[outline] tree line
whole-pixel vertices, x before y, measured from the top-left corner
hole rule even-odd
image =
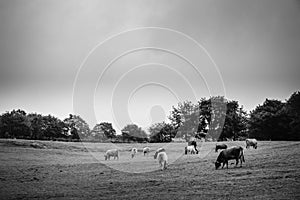
[[[170,142],[176,138],[184,140],[188,140],[192,138],[204,138],[207,140],[238,140],[252,137],[261,140],[300,140],[300,92],[298,91],[292,94],[289,99],[283,102],[278,100],[271,99],[267,99],[253,110],[248,113],[239,105],[238,101],[229,100],[222,96],[215,96],[208,98],[201,98],[196,104],[189,101],[180,102],[177,106],[173,106],[169,116],[169,122],[162,122],[153,124],[148,128],[149,134],[136,124],[128,124],[121,130],[121,134],[117,134],[111,123],[107,122],[102,122],[95,125],[93,129],[90,129],[88,124],[79,116],[70,114],[66,119],[62,120],[50,115],[43,115],[35,113],[28,113],[19,109],[4,113],[0,117],[0,138],[15,138],[41,140],[86,141],[135,142]]]

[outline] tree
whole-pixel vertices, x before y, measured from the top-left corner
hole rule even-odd
[[[42,115],[35,113],[30,113],[29,115],[28,113],[28,118],[31,124],[31,139],[44,139],[44,129],[45,127],[43,117]]]
[[[174,127],[170,124],[168,124],[164,122],[160,123],[153,124],[149,129],[150,135],[150,141],[153,142],[171,142],[172,140],[172,138],[174,138],[176,134],[176,131]]]
[[[207,134],[208,130],[209,124],[211,121],[212,108],[211,103],[211,99],[201,98],[199,102],[198,100],[199,108],[199,122],[198,131],[196,132]]]
[[[206,137],[210,137],[215,140],[218,140],[223,130],[223,128],[226,116],[226,106],[227,100],[222,96],[215,96],[213,97],[208,98],[210,99],[203,98],[198,102],[199,106],[199,119],[198,134],[205,133],[201,135],[203,135]]]
[[[5,138],[5,132],[3,131],[4,125],[2,121],[2,115],[0,115],[0,138]]]
[[[116,132],[114,128],[113,128],[111,123],[105,122],[101,122],[100,124],[96,124],[92,131],[93,136],[94,134],[95,139],[102,140],[110,139],[115,138],[116,138]]]
[[[18,109],[19,110],[12,110],[14,111],[4,113],[1,117],[1,132],[3,137],[20,138],[30,138],[31,132],[31,125],[29,120],[26,115],[26,112],[22,110]]]
[[[184,138],[187,142],[190,137],[195,137],[198,128],[199,122],[199,115],[198,106],[193,104],[191,101],[184,101],[183,103],[179,102],[177,108],[173,107],[173,109],[169,118],[173,127],[176,131],[176,137],[183,138]]]
[[[139,142],[148,141],[148,136],[144,130],[141,129],[143,128],[136,126],[138,125],[132,124],[128,124],[121,130],[122,134],[123,140]]]
[[[67,137],[67,135],[65,135],[64,129],[65,125],[61,120],[53,116],[49,115],[45,116],[43,116],[42,119],[43,120],[42,131],[43,136],[48,139],[63,138]]]
[[[224,125],[223,130],[219,138],[219,140],[225,140],[226,138],[230,138],[234,140],[237,140],[240,136],[245,137],[246,137],[247,121],[247,113],[242,109],[244,108],[240,107],[237,101],[228,101],[227,104],[226,116]]]
[[[288,140],[300,140],[300,92],[298,91],[296,92],[294,92],[287,101],[286,107],[286,111],[288,115],[290,120],[289,123],[289,129],[290,129],[289,133],[287,137]]]
[[[170,122],[171,120],[171,124],[176,131],[177,132],[179,128],[182,124],[182,120],[180,111],[176,107],[172,106],[172,110],[170,115],[169,118]]]
[[[209,99],[203,98],[198,101],[198,105],[193,105],[190,101],[186,101],[182,103],[179,103],[177,108],[173,107],[173,110],[169,118],[174,128],[176,124],[176,129],[177,133],[176,137],[183,137],[187,140],[192,137],[199,138],[208,136],[214,139],[218,139],[222,131],[226,116],[226,105],[227,101],[224,97],[220,96],[216,96],[214,97],[210,97]]]
[[[87,138],[90,134],[90,129],[88,124],[79,116],[70,114],[68,118],[64,119],[64,123],[65,123],[68,129],[71,133],[71,137],[74,139],[80,139]]]
[[[254,137],[261,140],[286,140],[286,134],[289,133],[289,126],[288,126],[290,119],[288,115],[287,115],[285,103],[278,100],[272,100],[266,99],[263,105],[257,106],[254,110],[250,112],[249,127],[249,136]]]
[[[39,114],[33,113],[27,115],[25,111],[18,109],[20,110],[14,110],[10,112],[7,112],[1,116],[1,137],[25,138],[26,139],[50,139],[66,137],[63,131],[64,123],[57,118],[50,115],[46,116],[43,116]]]

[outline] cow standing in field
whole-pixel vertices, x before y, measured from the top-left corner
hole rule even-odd
[[[188,152],[192,154],[195,154],[196,152],[195,148],[193,147],[195,146],[189,145],[191,146],[186,146],[185,149],[185,154],[187,155]]]
[[[143,153],[145,157],[146,153],[148,155],[150,151],[150,148],[149,147],[145,147],[144,149],[143,147]]]
[[[216,144],[215,151],[216,152],[218,152],[219,149],[227,149],[227,145],[225,144]]]
[[[165,152],[165,149],[163,148],[159,148],[155,151],[154,158],[155,159],[156,159],[158,155],[158,153],[163,152]]]
[[[251,147],[251,146],[255,149],[257,149],[257,140],[255,139],[246,139],[246,147],[247,149]]]
[[[199,152],[197,148],[197,142],[193,140],[194,141],[190,141],[188,142],[188,146],[192,146],[190,145],[194,146],[194,148],[196,152],[197,155]]]
[[[105,154],[104,153],[105,160],[110,160],[110,157],[114,157],[115,160],[116,158],[119,159],[119,151],[116,149],[110,149],[112,150],[107,150]]]
[[[161,170],[163,170],[167,168],[167,164],[168,158],[166,152],[162,151],[163,152],[160,152],[157,154],[158,162],[161,168]]]
[[[131,156],[132,158],[136,155],[138,151],[137,148],[132,148],[131,151]]]
[[[215,169],[218,169],[223,163],[222,169],[226,163],[227,167],[228,170],[228,161],[231,160],[236,160],[236,166],[238,165],[239,159],[240,161],[240,165],[242,168],[242,162],[245,162],[243,151],[243,148],[239,146],[235,146],[228,149],[221,151],[215,163]]]

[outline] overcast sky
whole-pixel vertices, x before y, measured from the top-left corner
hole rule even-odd
[[[300,1],[292,0],[254,0],[244,1],[238,0],[210,1],[189,0],[144,1],[138,0],[119,1],[31,0],[1,0],[0,8],[0,113],[20,108],[26,111],[53,115],[63,119],[70,113],[80,114],[93,127],[96,122],[111,121],[118,130],[130,121],[146,128],[152,123],[164,120],[173,105],[180,101],[189,99],[194,102],[201,97],[221,94],[232,100],[237,100],[248,112],[268,98],[284,100],[299,89],[300,61]],[[160,27],[165,29],[139,29],[121,34],[108,40],[113,35],[140,27]],[[180,33],[188,35],[200,44],[201,48]],[[178,31],[173,33],[170,29]]]

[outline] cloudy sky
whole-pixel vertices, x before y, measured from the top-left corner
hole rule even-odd
[[[249,0],[201,1],[197,0],[183,1],[168,0],[164,1],[138,0],[119,1],[33,0],[1,0],[0,8],[0,113],[20,108],[28,112],[35,112],[54,115],[63,120],[70,113],[80,114],[92,127],[96,122],[111,121],[118,130],[131,121],[145,127],[154,122],[162,121],[168,115],[172,105],[176,105],[178,101],[189,100],[195,102],[199,98],[214,95],[225,95],[228,99],[237,100],[248,112],[268,98],[285,100],[295,91],[299,90],[300,60],[300,1],[292,0]]]

